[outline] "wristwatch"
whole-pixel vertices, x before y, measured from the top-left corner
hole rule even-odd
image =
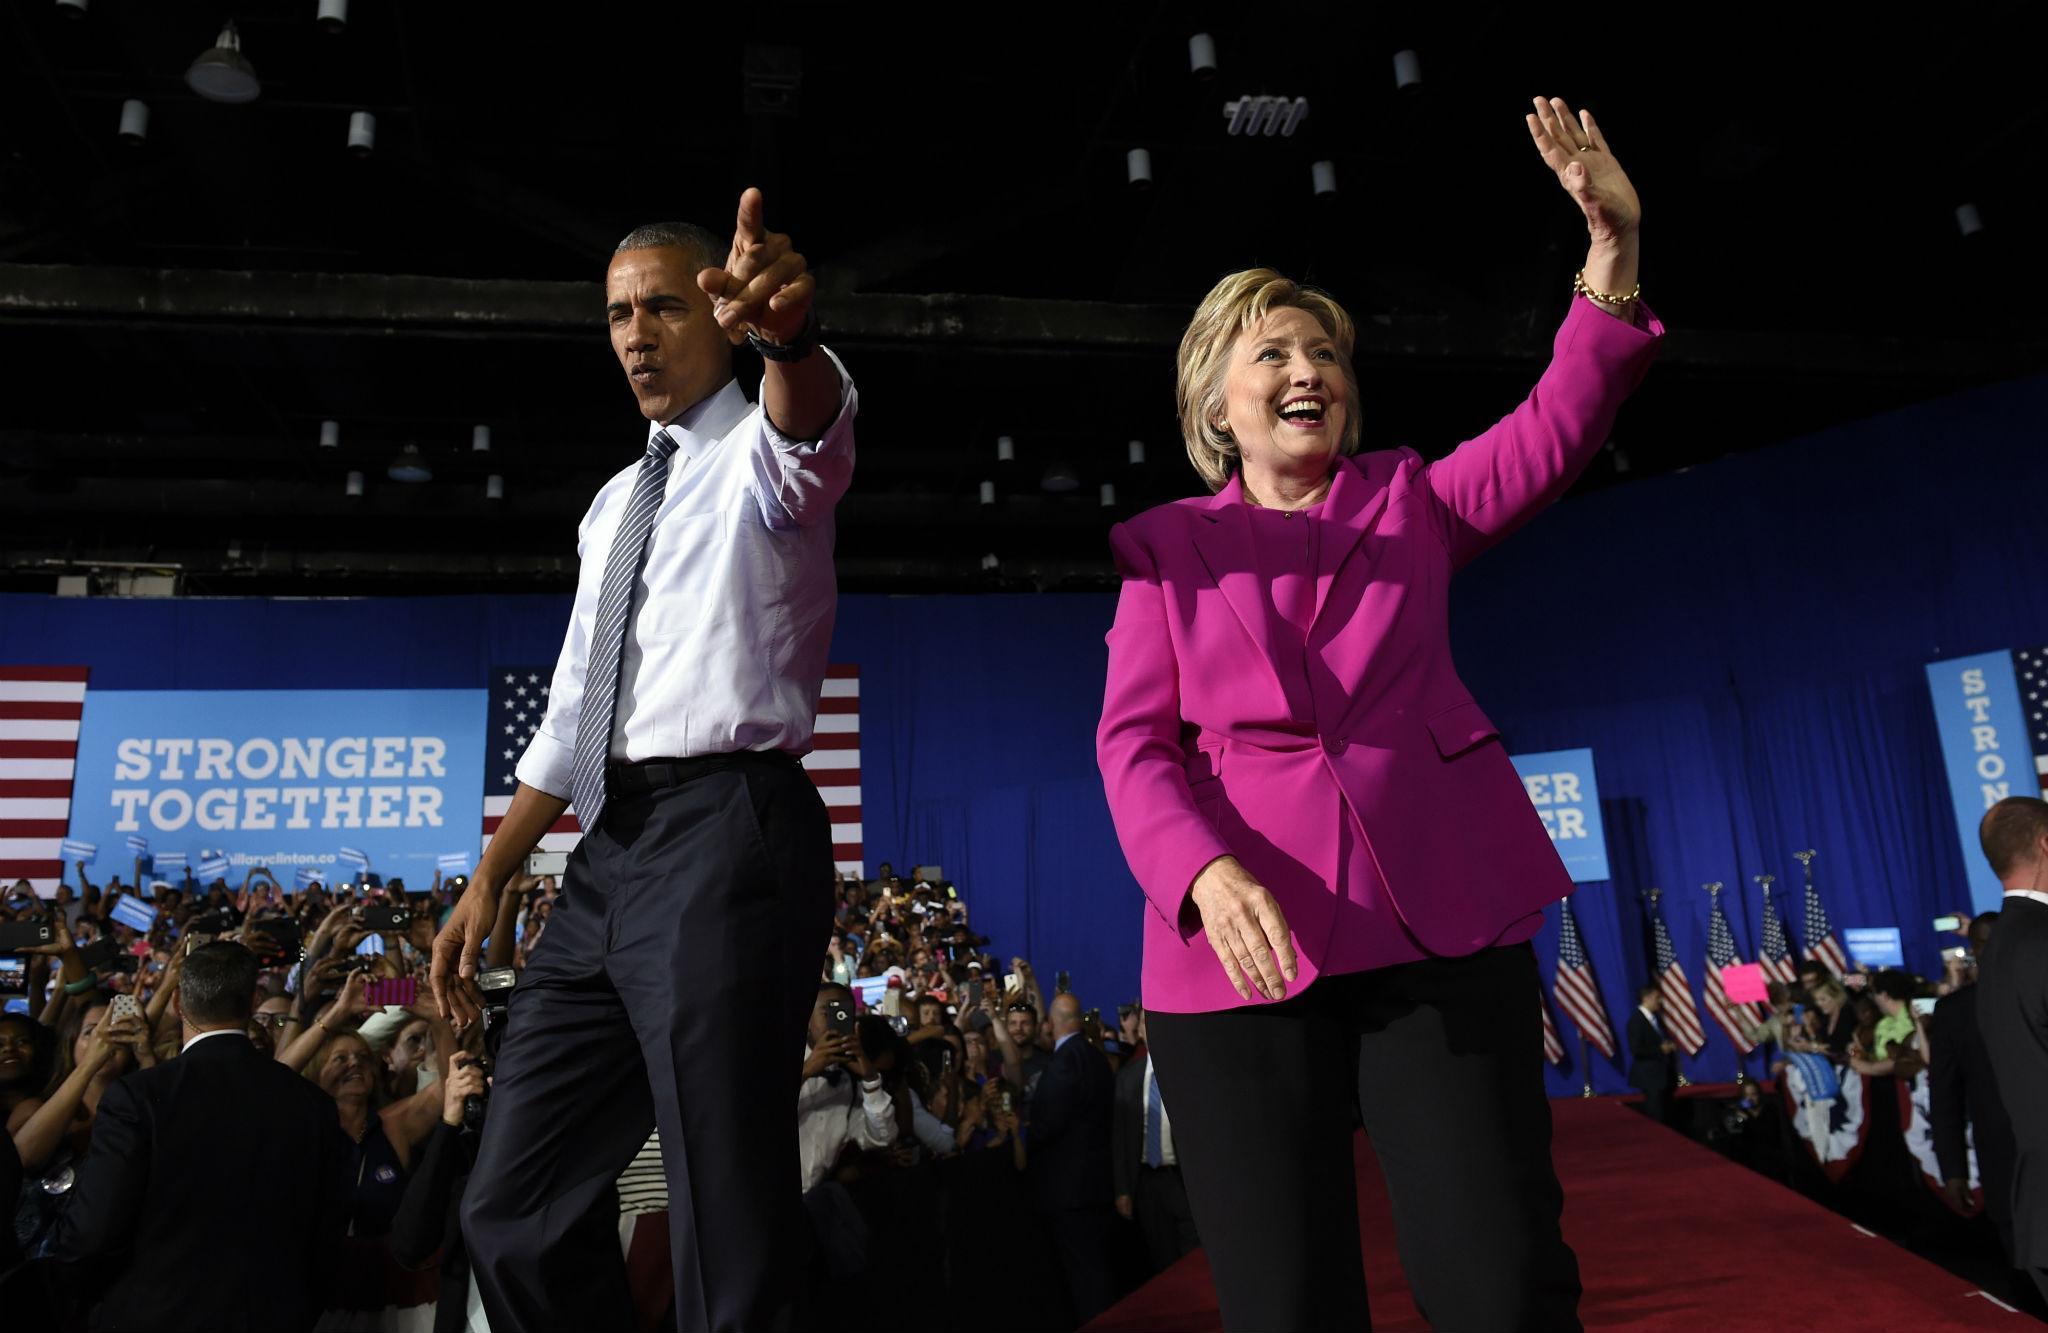
[[[747,336],[750,346],[766,360],[787,363],[803,360],[816,349],[817,319],[814,306],[807,311],[805,325],[789,343],[775,343],[762,338],[750,329]]]

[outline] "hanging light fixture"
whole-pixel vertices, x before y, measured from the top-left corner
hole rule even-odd
[[[221,32],[214,47],[200,54],[187,70],[185,78],[189,87],[202,98],[228,104],[242,104],[255,100],[260,94],[261,86],[253,66],[242,54],[238,29],[233,20],[229,20]]]
[[[146,142],[150,113],[147,104],[137,99],[126,99],[123,103],[119,123],[118,138],[125,146],[140,147]]]
[[[316,16],[316,23],[325,33],[338,34],[346,28],[348,16],[348,0],[319,0]]]
[[[491,426],[482,424],[473,426],[472,433],[472,452],[489,452],[491,448]]]
[[[376,118],[374,114],[365,110],[351,113],[347,138],[348,151],[357,156],[366,156],[374,150],[376,138]]]
[[[345,495],[352,497],[361,497],[364,493],[364,474],[359,471],[350,471],[346,474],[345,485]]]
[[[501,474],[489,474],[486,479],[485,495],[487,500],[502,500],[504,496],[504,482]]]
[[[333,448],[338,447],[340,440],[340,424],[338,420],[327,419],[321,422],[319,438],[320,446],[324,448]]]
[[[387,468],[387,475],[391,480],[406,483],[423,483],[432,480],[432,471],[420,454],[416,444],[408,443]]]

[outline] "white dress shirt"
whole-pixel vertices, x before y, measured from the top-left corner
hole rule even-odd
[[[200,1032],[182,1044],[180,1054],[187,1052],[195,1045],[202,1041],[210,1038],[233,1035],[241,1036],[245,1041],[249,1039],[246,1030],[230,1028],[219,1028]]]
[[[819,1184],[849,1142],[871,1149],[889,1148],[896,1139],[894,1103],[879,1077],[866,1084],[850,1071],[842,1070],[843,1077],[836,1085],[821,1075],[804,1080],[799,1091],[799,1147],[802,1190],[807,1193]],[[810,1047],[806,1045],[805,1058],[809,1059]]]
[[[1177,1156],[1171,1126],[1171,1119],[1161,1099],[1161,1154],[1163,1167],[1177,1166]],[[1154,1068],[1148,1052],[1141,1093],[1141,1120],[1140,1153],[1142,1158],[1146,1127],[1143,1116],[1149,1114]]]
[[[833,509],[851,480],[857,393],[836,356],[821,348],[840,375],[841,411],[817,442],[784,438],[733,380],[666,427],[678,443],[629,612],[610,750],[611,759],[632,761],[775,749],[801,754],[810,749],[836,608]],[[637,457],[601,488],[577,530],[581,566],[571,618],[550,688],[546,715],[515,770],[522,784],[567,799],[594,623],[610,551],[641,465]]]

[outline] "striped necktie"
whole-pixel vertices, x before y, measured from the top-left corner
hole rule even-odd
[[[670,461],[679,443],[664,429],[650,439],[623,517],[611,543],[593,627],[572,768],[571,797],[580,824],[586,835],[598,828],[606,800],[606,769],[614,723],[623,649],[634,585],[643,566],[653,521],[665,493]]]
[[[1155,1069],[1151,1068],[1148,1061],[1147,1079],[1148,1090],[1145,1114],[1144,1143],[1144,1164],[1153,1168],[1163,1168],[1163,1137],[1164,1121],[1163,1102]]]

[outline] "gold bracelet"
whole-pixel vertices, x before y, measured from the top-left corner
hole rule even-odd
[[[1583,268],[1575,276],[1573,287],[1575,293],[1585,296],[1595,301],[1612,305],[1625,306],[1639,299],[1641,288],[1640,281],[1627,295],[1613,295],[1593,289],[1585,280],[1585,272]]]

